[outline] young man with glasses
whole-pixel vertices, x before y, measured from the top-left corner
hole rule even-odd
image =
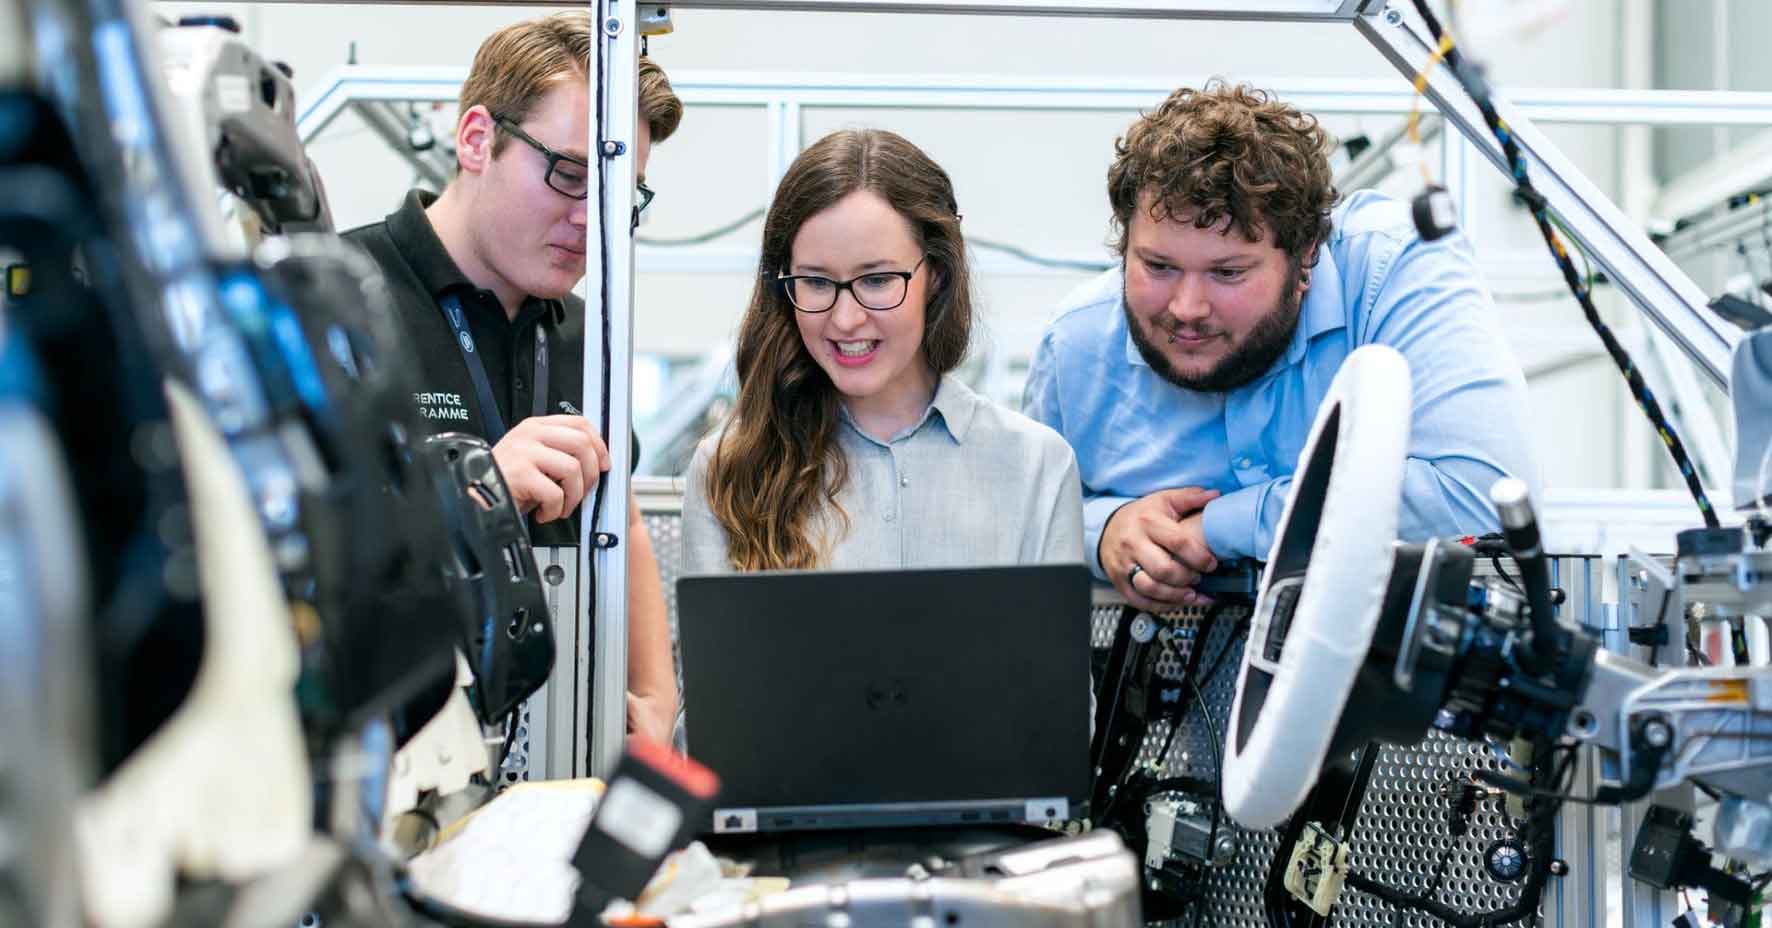
[[[486,437],[519,509],[532,517],[533,543],[544,546],[577,544],[576,513],[610,463],[605,443],[581,412],[584,303],[571,292],[584,275],[594,166],[588,161],[590,62],[595,37],[586,12],[566,12],[507,26],[482,43],[462,90],[455,138],[459,170],[440,196],[415,188],[386,220],[345,233],[381,266],[397,316],[418,360],[417,411],[440,431],[461,431]],[[629,728],[668,743],[678,705],[664,601],[654,553],[632,497],[628,501],[629,584]],[[651,146],[675,132],[683,110],[660,67],[642,58],[639,77],[639,115],[635,154],[642,181]],[[643,184],[633,222],[652,194]]]

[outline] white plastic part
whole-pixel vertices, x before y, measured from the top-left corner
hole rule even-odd
[[[387,836],[393,823],[401,814],[416,808],[421,792],[433,790],[442,795],[448,795],[467,788],[474,773],[490,778],[494,761],[481,726],[467,694],[474,678],[467,660],[457,651],[455,685],[445,705],[395,754],[383,822],[383,834]]]
[[[1369,650],[1392,565],[1411,418],[1411,386],[1408,365],[1396,350],[1377,345],[1358,348],[1342,364],[1317,414],[1295,472],[1293,489],[1277,528],[1237,684],[1227,735],[1223,785],[1227,813],[1238,822],[1253,828],[1272,828],[1296,809],[1314,785],[1357,674]],[[1281,590],[1298,587],[1298,571],[1309,561],[1277,662],[1264,655]],[[1252,675],[1269,683],[1263,699],[1251,691]]]
[[[221,437],[198,402],[183,385],[167,383],[170,418],[189,495],[204,620],[204,649],[193,687],[174,715],[83,801],[75,823],[85,904],[90,922],[103,928],[129,928],[161,924],[172,905],[176,875],[237,882],[292,863],[307,847],[312,821],[312,782],[293,692],[300,665],[292,622],[262,524],[244,480]]]
[[[1743,618],[1744,635],[1747,646],[1748,660],[1750,666],[1765,667],[1772,664],[1772,630],[1769,630],[1766,617],[1756,615],[1748,615]]]

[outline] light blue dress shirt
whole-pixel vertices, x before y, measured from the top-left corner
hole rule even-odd
[[[1085,558],[1104,580],[1097,551],[1103,526],[1120,505],[1162,489],[1196,485],[1221,491],[1202,516],[1206,542],[1218,558],[1267,557],[1308,430],[1337,370],[1350,351],[1365,344],[1386,344],[1401,352],[1411,366],[1413,418],[1399,527],[1404,540],[1497,530],[1499,523],[1487,496],[1493,481],[1511,474],[1538,488],[1538,472],[1525,426],[1527,396],[1523,373],[1501,335],[1469,243],[1460,235],[1423,243],[1414,231],[1407,203],[1370,192],[1357,192],[1334,211],[1330,238],[1321,246],[1294,336],[1284,356],[1260,379],[1227,393],[1195,392],[1168,383],[1147,365],[1130,338],[1122,306],[1122,270],[1113,268],[1067,297],[1041,339],[1027,382],[1023,411],[1061,433],[1076,451],[1083,488]]]

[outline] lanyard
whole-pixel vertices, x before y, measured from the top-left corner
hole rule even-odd
[[[506,428],[474,340],[468,328],[460,299],[456,293],[450,291],[439,299],[440,308],[454,333],[456,342],[474,385],[486,432],[485,437],[489,444],[496,444],[507,432]],[[535,328],[534,369],[532,385],[532,415],[539,416],[546,414],[549,385],[548,376],[548,344],[544,327],[538,322]]]

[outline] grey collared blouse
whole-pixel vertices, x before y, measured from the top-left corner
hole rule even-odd
[[[864,435],[845,414],[837,439],[849,465],[849,479],[837,498],[848,524],[832,512],[819,513],[813,524],[824,544],[820,568],[848,570],[1083,562],[1080,482],[1075,454],[1054,430],[980,397],[957,378],[945,374],[923,419],[885,443]],[[707,506],[705,488],[708,462],[718,433],[702,441],[689,467],[683,500],[683,573],[692,574],[731,572],[726,534]]]

